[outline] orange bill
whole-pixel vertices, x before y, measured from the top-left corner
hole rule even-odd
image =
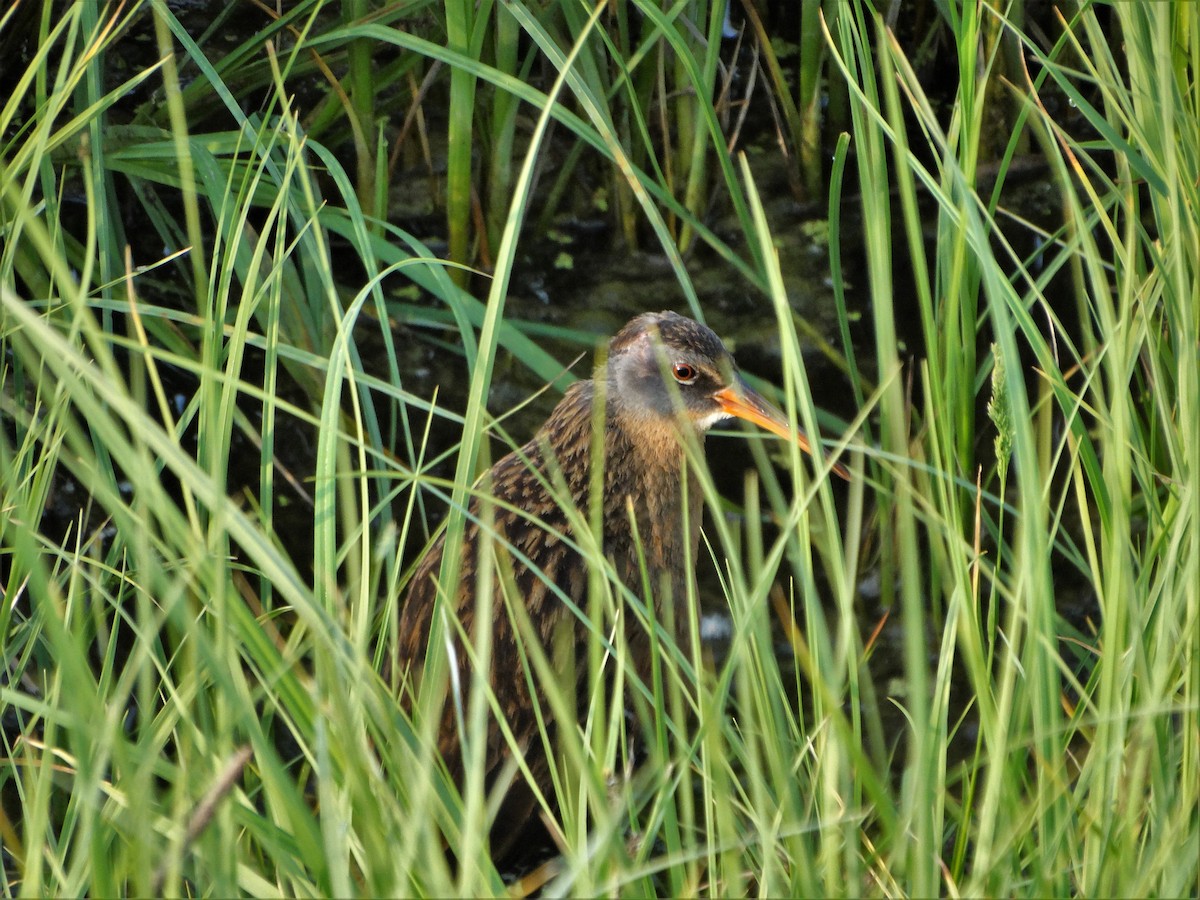
[[[747,420],[787,440],[796,440],[801,449],[812,454],[811,444],[805,433],[799,429],[793,430],[782,413],[751,388],[738,378],[736,385],[724,388],[712,395],[726,414]],[[845,480],[850,480],[850,472],[838,462],[833,462],[832,471]]]

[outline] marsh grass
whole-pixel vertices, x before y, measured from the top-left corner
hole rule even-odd
[[[1049,49],[1022,35],[993,8],[976,6],[952,24],[961,64],[957,113],[941,119],[897,43],[864,6],[844,5],[823,51],[848,93],[852,130],[834,158],[832,212],[850,183],[860,196],[871,303],[869,350],[855,347],[842,301],[843,348],[861,414],[818,460],[758,439],[735,518],[692,447],[708,512],[701,550],[714,563],[732,626],[727,651],[715,662],[699,642],[699,599],[691,596],[663,621],[610,575],[591,538],[594,510],[574,510],[576,541],[596,562],[586,619],[598,637],[584,665],[622,685],[635,714],[598,689],[579,707],[558,648],[526,642],[528,668],[546,686],[546,722],[558,721],[559,770],[544,808],[560,857],[509,887],[486,851],[492,797],[477,776],[458,789],[430,748],[436,716],[403,714],[384,672],[413,547],[425,543],[427,510],[448,505],[450,535],[460,534],[489,433],[507,432],[484,402],[501,349],[550,382],[563,366],[504,314],[505,286],[528,215],[543,133],[551,122],[608,160],[690,292],[681,247],[689,229],[768,297],[783,354],[781,406],[811,433],[817,432],[800,340],[751,168],[726,154],[713,94],[712,28],[688,28],[689,5],[643,6],[642,45],[585,6],[554,20],[521,3],[449,8],[446,42],[404,27],[406,11],[346,3],[328,23],[317,4],[299,4],[259,39],[214,61],[162,3],[114,10],[76,3],[56,18],[47,2],[29,67],[0,109],[0,542],[5,892],[15,894],[489,895],[544,887],[547,894],[728,895],[1192,895],[1200,880],[1200,435],[1197,21],[1186,5],[1114,4],[1111,37],[1092,6],[1076,12]],[[435,61],[450,70],[456,115],[476,116],[493,91],[492,149],[512,143],[514,107],[534,109],[534,130],[507,176],[495,171],[494,264],[486,302],[473,298],[415,237],[373,216],[390,190],[378,122],[384,92]],[[979,39],[999,28],[1024,45],[1028,77],[1005,85],[1052,172],[1060,223],[1046,230],[1004,206],[1008,155],[989,194],[974,189],[997,43]],[[461,347],[472,399],[461,416],[411,389],[392,319]],[[638,115],[647,97],[672,94],[639,68],[669,45],[673,76],[691,86],[670,168]],[[872,571],[901,630],[902,679],[876,681],[860,583]],[[105,58],[129,18],[151,14],[164,60],[106,88]],[[694,191],[713,167],[743,228],[737,253],[706,228]],[[913,274],[923,356],[901,358],[894,265],[903,256]],[[302,119],[288,85],[298,72],[332,73],[335,59],[352,87]],[[462,713],[467,747],[496,713],[485,683],[467,685]],[[137,123],[110,128],[106,112],[144,81],[162,86]],[[650,682],[639,682],[620,625],[631,618],[654,635]],[[1096,598],[1084,624],[1063,621],[1057,601],[1073,582]],[[279,525],[300,506],[312,557],[296,559]],[[852,458],[856,481],[836,494],[824,472],[833,447]],[[515,48],[540,53],[559,78],[543,93]],[[405,51],[367,79],[364,58],[373,41]],[[442,642],[434,642],[424,689],[432,696],[447,676]],[[427,301],[401,304],[385,288],[397,278],[419,285]],[[448,454],[431,448],[437,419],[465,436]],[[235,98],[250,85],[265,98],[251,115]],[[835,229],[830,245],[835,274],[850,235]],[[337,276],[347,255],[365,275],[349,286]],[[473,55],[493,28],[495,64]],[[373,330],[384,352],[366,361],[361,346]],[[1069,99],[1070,119],[1055,118],[1048,97]],[[295,453],[296,434],[312,435],[311,460]],[[480,660],[490,653],[484,628],[469,643]],[[1009,238],[1035,232],[1034,251]]]

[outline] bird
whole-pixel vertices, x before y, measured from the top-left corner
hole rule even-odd
[[[499,553],[488,622],[479,624],[492,629],[489,682],[513,742],[490,720],[484,753],[485,783],[491,786],[510,762],[514,742],[528,765],[529,779],[515,778],[508,786],[491,831],[493,856],[499,858],[512,848],[537,809],[537,794],[551,795],[551,765],[540,730],[552,716],[538,716],[537,678],[526,672],[519,644],[520,634],[506,609],[505,591],[518,599],[548,653],[560,628],[574,633],[575,658],[586,671],[587,641],[595,639],[577,611],[588,610],[589,562],[576,548],[574,525],[587,521],[591,489],[601,485],[600,541],[617,580],[640,595],[643,583],[651,587],[655,609],[686,602],[693,574],[687,561],[696,559],[703,500],[694,467],[687,464],[686,447],[692,438],[700,444],[713,425],[736,416],[811,450],[808,439],[743,379],[728,349],[709,327],[673,311],[638,314],[613,337],[592,378],[572,384],[533,439],[494,464],[469,507],[456,585],[439,584],[446,539],[444,531],[434,540],[416,566],[399,613],[396,659],[410,708],[429,645],[438,594],[471,639],[476,622],[476,591],[481,552]],[[437,734],[438,750],[455,780],[462,784],[464,763],[458,711],[466,707],[462,697],[446,697]],[[469,683],[468,655],[456,637],[448,694]],[[645,658],[645,628],[631,659]],[[578,674],[578,697],[586,697],[584,670]],[[849,479],[847,469],[834,461],[832,472]]]

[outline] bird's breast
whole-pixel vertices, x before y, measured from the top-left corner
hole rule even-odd
[[[608,441],[605,463],[606,546],[624,583],[641,594],[643,561],[649,578],[655,604],[660,607],[667,601],[679,603],[686,597],[698,543],[703,498],[697,480],[687,466],[685,455],[672,429],[668,434],[644,435],[637,444],[621,439],[627,436],[623,430],[610,428],[610,437],[615,433],[619,439]]]

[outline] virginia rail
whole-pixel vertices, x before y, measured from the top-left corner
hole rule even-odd
[[[545,796],[550,794],[549,764],[528,685],[539,681],[528,677],[518,647],[519,636],[505,604],[505,591],[520,601],[548,653],[557,630],[567,626],[575,639],[575,660],[586,661],[589,629],[549,585],[554,584],[580,610],[588,610],[589,564],[563,537],[573,535],[571,521],[587,521],[596,450],[593,446],[593,424],[603,422],[603,500],[600,519],[604,552],[622,583],[641,595],[643,559],[658,611],[666,602],[685,603],[693,574],[684,562],[697,554],[703,492],[686,461],[682,436],[689,431],[699,442],[712,426],[731,417],[741,417],[809,449],[806,437],[790,428],[783,416],[745,383],[725,346],[710,328],[672,312],[643,314],[629,322],[610,343],[606,360],[590,379],[573,384],[532,441],[497,462],[483,483],[490,485],[493,539],[480,538],[481,501],[471,503],[463,541],[458,581],[450,591],[438,585],[445,533],[430,546],[414,575],[399,620],[399,671],[411,678],[421,671],[428,645],[433,611],[439,590],[469,636],[474,633],[479,552],[497,555],[491,617],[483,625],[492,629],[491,686],[534,779]],[[493,855],[502,856],[532,816],[536,798],[529,785],[518,776],[506,794],[492,833]],[[454,707],[466,708],[462,698],[445,702],[438,749],[461,784],[460,737]],[[495,721],[488,732],[485,759],[487,784],[492,784],[512,752]],[[457,639],[451,691],[469,683],[467,655]],[[629,658],[644,657],[646,634]],[[597,384],[603,384],[604,410],[598,410]],[[567,514],[567,503],[574,504],[584,518]],[[569,500],[552,485],[565,483]],[[832,470],[846,478],[846,470],[835,463]],[[577,677],[582,689],[587,671]]]

